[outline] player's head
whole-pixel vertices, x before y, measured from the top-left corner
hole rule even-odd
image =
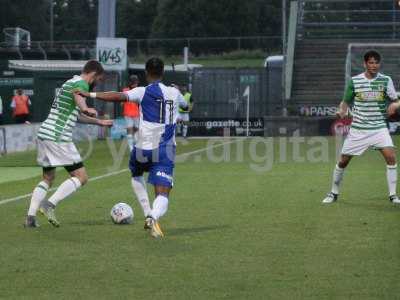
[[[145,68],[148,79],[160,79],[163,77],[164,71],[164,63],[160,58],[154,57],[152,58],[150,58],[146,63],[146,64]]]
[[[183,94],[187,93],[188,89],[187,85],[185,84],[184,84],[180,86],[180,90],[182,94]]]
[[[104,74],[104,70],[102,66],[98,61],[94,60],[89,60],[84,66],[82,72],[85,76],[85,78],[89,84],[91,88],[91,89],[103,78]]]
[[[378,51],[372,50],[368,50],[364,55],[364,66],[366,70],[366,72],[371,73],[369,74],[374,75],[378,73],[380,68],[381,56]]]
[[[21,95],[23,94],[23,90],[19,88],[19,89],[16,90],[16,94]]]
[[[130,75],[129,78],[129,82],[128,84],[130,88],[133,88],[138,86],[139,84],[139,80],[138,76],[133,74],[134,75]]]

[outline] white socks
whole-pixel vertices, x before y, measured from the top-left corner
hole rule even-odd
[[[157,220],[161,217],[167,212],[168,208],[168,198],[164,195],[158,195],[155,200],[153,204],[153,208],[151,212],[151,217],[152,215],[153,219]]]
[[[132,151],[135,144],[135,139],[133,135],[131,134],[127,134],[126,139],[127,137],[127,142],[130,149],[130,151]]]
[[[332,186],[331,192],[335,194],[339,194],[339,187],[343,177],[344,171],[345,170],[341,168],[337,165],[336,165],[333,173]]]
[[[167,212],[168,208],[168,200],[167,196],[163,195],[158,195],[155,199],[153,203],[153,209],[151,209],[150,203],[146,187],[146,184],[143,176],[138,177],[133,177],[131,181],[134,192],[142,208],[145,217],[150,216],[157,221],[161,217]]]
[[[53,195],[49,198],[48,202],[49,202],[55,206],[61,201],[73,193],[80,188],[82,184],[81,184],[80,180],[76,177],[71,177],[65,181],[61,184]]]
[[[387,165],[387,173],[386,171],[388,186],[389,192],[389,196],[397,195],[396,194],[397,176],[397,164],[393,165]]]
[[[28,212],[29,217],[30,216],[36,216],[36,215],[41,203],[45,198],[47,194],[49,187],[49,186],[45,181],[41,181],[36,187],[33,191]]]
[[[139,177],[133,177],[131,181],[133,189],[134,192],[143,210],[144,214],[145,217],[149,216],[151,212],[151,209],[145,181],[142,175]]]

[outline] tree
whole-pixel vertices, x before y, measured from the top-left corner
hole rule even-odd
[[[55,2],[54,13],[54,36],[55,40],[94,40],[97,35],[97,20],[98,0],[63,0]]]
[[[131,39],[144,38],[148,38],[150,35],[153,22],[157,14],[157,10],[158,0],[118,0],[117,3],[117,16],[116,27],[117,35]]]
[[[277,0],[267,2],[260,0],[221,0],[217,1],[197,0],[159,0],[157,17],[155,18],[152,30],[152,37],[189,37],[200,36],[204,37],[221,36],[250,36],[270,34],[276,32],[280,26],[280,5],[281,1]]]
[[[0,29],[3,29],[7,27],[20,27],[29,31],[30,31],[32,40],[41,40],[48,39],[49,35],[49,26],[46,18],[50,7],[48,0],[22,0],[18,1],[12,0],[1,0],[0,21]]]

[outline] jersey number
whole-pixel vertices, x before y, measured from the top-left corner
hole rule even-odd
[[[166,101],[160,100],[160,123],[165,124],[172,124],[173,122],[174,109],[174,104],[173,100],[164,100]],[[166,123],[166,116],[167,112],[169,113],[168,117],[168,121]]]
[[[56,109],[58,109],[58,103],[57,101],[63,90],[61,87],[56,93],[56,95],[51,106],[51,108]]]

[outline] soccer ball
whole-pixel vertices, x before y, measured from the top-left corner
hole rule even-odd
[[[119,203],[115,205],[114,205],[110,213],[112,221],[116,224],[131,224],[133,221],[134,215],[133,210],[128,204],[124,203]]]

